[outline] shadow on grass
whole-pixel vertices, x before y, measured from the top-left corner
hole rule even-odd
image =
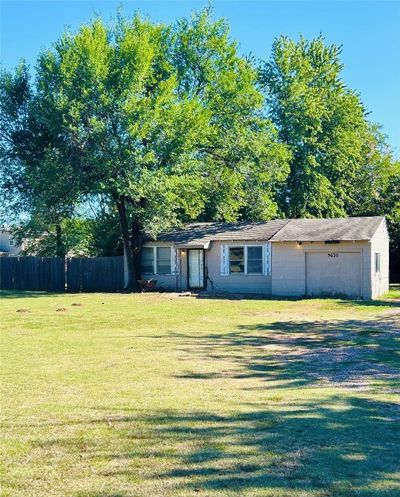
[[[63,292],[57,292],[35,291],[22,291],[24,290],[19,291],[13,290],[14,291],[8,290],[0,290],[0,299],[13,299],[34,298],[54,296],[62,296],[66,294]]]
[[[392,392],[400,378],[399,342],[400,338],[400,316],[392,315],[375,320],[313,321],[290,322],[289,321],[240,326],[237,330],[227,333],[216,333],[205,335],[198,335],[179,333],[172,334],[182,352],[201,356],[205,365],[213,361],[235,363],[235,368],[228,370],[185,371],[177,377],[189,379],[212,379],[224,377],[238,379],[258,378],[266,383],[279,382],[279,387],[317,386],[336,385],[345,387],[365,389],[374,384],[383,384],[382,388]]]
[[[258,402],[243,404],[238,411],[213,411],[184,409],[150,411],[94,406],[90,415],[71,420],[58,420],[28,425],[30,434],[47,426],[56,428],[46,438],[38,439],[35,447],[49,454],[66,455],[67,460],[84,460],[102,484],[87,491],[76,490],[84,485],[82,481],[68,493],[74,497],[131,497],[138,495],[188,496],[197,495],[204,497],[267,495],[273,497],[398,497],[400,489],[397,473],[400,457],[399,404],[377,398],[371,399],[366,392],[376,383],[379,393],[393,393],[398,386],[399,374],[398,344],[400,329],[398,316],[390,315],[376,320],[312,321],[282,321],[241,326],[228,333],[168,333],[152,337],[170,341],[191,360],[201,358],[204,368],[175,375],[186,382],[199,381],[211,382],[225,376],[235,388],[272,390],[274,396],[257,397]],[[320,386],[343,387],[348,389],[343,395],[304,391],[304,398],[290,394],[288,388]],[[131,492],[126,491],[126,481],[135,481]],[[226,362],[235,366],[228,370],[221,369]],[[257,378],[256,384],[245,380]]]
[[[95,462],[99,477],[107,479],[102,491],[74,493],[74,497],[129,497],[147,494],[139,492],[125,493],[120,491],[120,484],[141,469],[140,485],[147,489],[154,487],[154,492],[147,495],[202,495],[210,497],[223,495],[248,496],[256,495],[306,496],[329,496],[397,497],[399,488],[394,472],[398,471],[400,431],[396,422],[399,413],[397,404],[353,396],[345,398],[332,396],[322,406],[320,401],[291,403],[282,402],[273,408],[245,405],[242,412],[221,415],[208,412],[167,411],[143,413],[130,411],[128,415],[111,415],[88,421],[82,420],[86,434],[83,450],[81,438],[54,439],[40,446],[61,453],[75,453],[80,451],[84,460]],[[110,437],[101,444],[95,434],[101,426],[112,426]]]

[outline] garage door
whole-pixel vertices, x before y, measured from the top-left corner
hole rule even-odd
[[[306,292],[308,296],[329,295],[334,296],[344,295],[350,297],[361,297],[361,252],[308,252],[306,255]]]

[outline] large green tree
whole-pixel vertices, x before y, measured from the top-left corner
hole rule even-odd
[[[228,27],[224,21],[213,22],[207,10],[187,20],[181,20],[173,26],[155,24],[137,15],[132,19],[119,18],[115,25],[107,26],[99,19],[81,28],[77,34],[66,34],[49,50],[41,55],[38,62],[36,96],[43,110],[41,119],[51,121],[55,116],[62,122],[63,154],[67,153],[82,196],[101,195],[117,210],[129,278],[127,287],[135,288],[140,269],[140,248],[146,232],[154,233],[181,219],[206,215],[213,218],[237,219],[253,202],[248,185],[263,185],[257,190],[258,212],[264,217],[277,215],[277,205],[274,199],[273,185],[285,179],[288,169],[286,147],[278,142],[273,126],[262,114],[263,98],[256,86],[257,74],[249,62],[239,56],[236,44],[230,40]]]
[[[265,92],[269,116],[278,129],[280,140],[289,146],[291,152],[290,173],[285,183],[277,185],[277,196],[281,210],[287,217],[334,217],[352,215],[386,215],[391,239],[391,265],[394,278],[398,277],[400,270],[400,178],[399,165],[378,126],[371,124],[358,94],[347,87],[341,77],[342,64],[340,60],[341,48],[335,45],[326,45],[322,36],[310,41],[302,38],[297,42],[282,36],[274,42],[270,60],[262,63],[259,71],[261,84]]]
[[[302,37],[298,43],[286,37],[281,37],[274,42],[270,60],[262,64],[260,71],[260,80],[265,91],[269,114],[279,131],[280,139],[289,146],[292,153],[289,178],[279,191],[280,207],[289,217],[331,217],[346,215],[346,206],[351,198],[353,190],[353,183],[363,162],[365,151],[364,146],[368,132],[368,126],[365,110],[358,95],[347,87],[341,78],[342,65],[340,60],[341,48],[335,45],[326,45],[322,37],[309,41]]]
[[[14,72],[3,71],[0,76],[0,122],[1,126],[0,141],[0,221],[17,222],[15,233],[17,239],[23,233],[35,241],[35,246],[53,247],[53,255],[64,257],[67,250],[62,231],[65,220],[70,219],[74,212],[79,198],[76,179],[63,143],[62,129],[60,117],[55,114],[43,120],[43,103],[34,93],[31,88],[28,69],[22,62]],[[55,242],[49,245],[50,238]]]

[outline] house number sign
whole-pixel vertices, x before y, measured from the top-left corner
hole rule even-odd
[[[333,258],[338,258],[339,256],[339,254],[337,253],[328,253],[328,257]]]

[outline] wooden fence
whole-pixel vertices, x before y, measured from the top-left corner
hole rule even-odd
[[[82,258],[71,258],[65,259],[59,258],[23,257],[0,257],[0,289],[7,290],[24,290],[61,292],[65,291],[72,292],[113,292],[123,290],[124,280],[124,268],[123,257],[114,257]]]
[[[80,258],[68,258],[66,269],[66,287],[69,292],[94,292],[98,291],[105,292],[123,291],[124,279],[124,268],[123,257],[114,257]]]

